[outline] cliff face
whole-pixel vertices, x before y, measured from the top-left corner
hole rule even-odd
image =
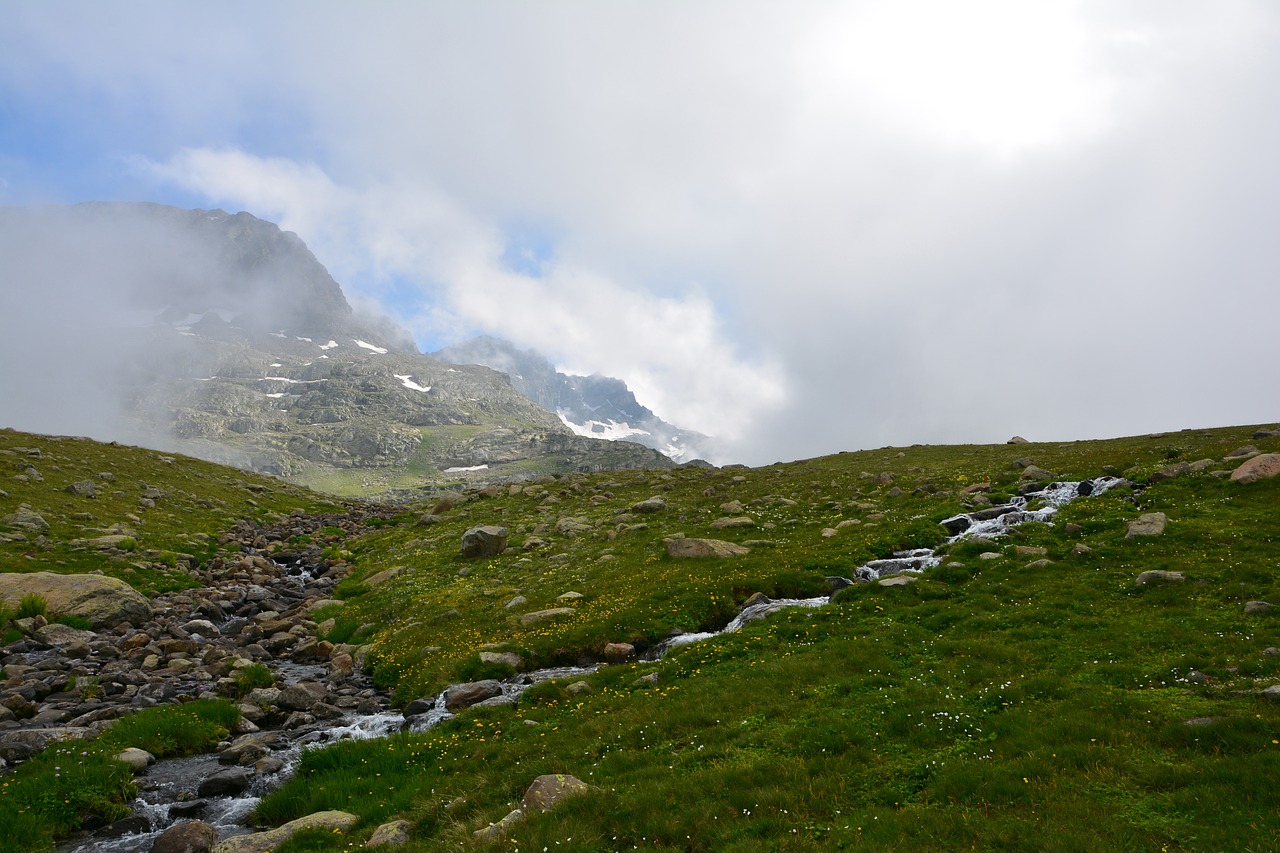
[[[1,282],[14,307],[4,348],[9,363],[30,362],[22,378],[0,379],[0,416],[7,425],[132,441],[356,493],[437,480],[447,468],[469,467],[474,478],[595,468],[603,459],[620,467],[668,467],[668,459],[639,445],[612,447],[600,454],[575,438],[558,417],[516,391],[507,376],[481,366],[450,365],[419,353],[408,334],[386,319],[354,313],[337,283],[298,237],[252,215],[138,204],[94,203],[65,208],[0,211],[0,257],[5,258]],[[372,485],[352,471],[380,469],[384,476]]]

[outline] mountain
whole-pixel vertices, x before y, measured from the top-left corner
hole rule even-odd
[[[669,457],[632,442],[610,442],[577,435],[558,418],[515,390],[505,375],[481,366],[451,365],[418,352],[409,335],[387,319],[354,312],[337,283],[297,236],[248,213],[182,209],[152,204],[90,203],[68,207],[0,210],[0,279],[12,308],[0,322],[6,363],[24,365],[0,378],[0,422],[15,427],[123,440],[270,473],[343,494],[381,494],[451,480],[531,477],[550,473],[673,466]]]
[[[488,336],[482,336],[433,352],[436,358],[455,364],[479,364],[507,374],[516,390],[543,408],[556,413],[571,430],[582,436],[632,441],[660,451],[674,460],[684,463],[714,456],[713,438],[671,425],[640,404],[625,383],[618,379],[595,374],[587,376],[569,375],[557,371],[551,362],[533,350],[523,350],[506,341]]]

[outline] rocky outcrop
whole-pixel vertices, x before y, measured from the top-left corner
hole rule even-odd
[[[1230,476],[1230,480],[1243,484],[1248,484],[1264,479],[1268,479],[1280,475],[1280,453],[1269,453],[1254,456],[1246,461],[1234,470]]]
[[[667,540],[666,547],[668,555],[674,558],[705,558],[714,557],[719,558],[741,556],[750,553],[750,549],[738,544],[721,540],[697,538],[679,538]]]
[[[355,826],[359,819],[357,815],[347,812],[335,810],[315,813],[289,822],[272,830],[234,837],[222,841],[213,848],[213,853],[268,853],[275,850],[301,831],[308,829],[317,829],[333,833],[345,833]]]

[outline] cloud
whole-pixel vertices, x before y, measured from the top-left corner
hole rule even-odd
[[[0,88],[61,110],[81,139],[105,136],[149,165],[120,176],[122,191],[176,192],[276,219],[302,236],[355,299],[368,298],[399,315],[424,340],[484,330],[545,351],[563,366],[626,378],[642,402],[678,425],[735,437],[734,452],[750,463],[890,443],[1086,437],[1275,418],[1274,404],[1257,388],[1260,372],[1280,355],[1280,338],[1254,329],[1280,307],[1280,249],[1269,233],[1280,218],[1277,103],[1280,15],[1269,2],[1011,2],[694,2],[690,3],[423,3],[371,9],[335,3],[223,4],[196,12],[162,3],[141,12],[111,10],[110,40],[28,5],[0,39]],[[520,230],[540,234],[535,264],[510,264]]]

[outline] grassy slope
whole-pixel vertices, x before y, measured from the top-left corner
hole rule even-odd
[[[1280,600],[1277,586],[1280,480],[1242,487],[1206,473],[1163,482],[1136,496],[1126,488],[1071,504],[1059,518],[1085,528],[1070,538],[1063,524],[1026,526],[1000,544],[998,560],[976,559],[989,546],[959,545],[947,565],[907,588],[857,587],[818,612],[787,612],[734,635],[677,650],[659,663],[608,667],[588,679],[595,692],[573,696],[555,683],[533,691],[519,709],[476,709],[429,733],[311,753],[296,782],[263,803],[262,816],[277,822],[321,808],[351,808],[367,818],[362,833],[395,814],[418,822],[413,850],[470,848],[471,830],[502,817],[536,774],[575,773],[600,791],[515,828],[503,849],[827,850],[832,849],[1273,849],[1280,841],[1280,794],[1272,783],[1280,766],[1280,711],[1249,691],[1279,681],[1280,622],[1241,613],[1247,599]],[[1140,479],[1172,459],[1216,459],[1245,442],[1280,451],[1278,439],[1251,440],[1252,427],[1095,442],[1011,446],[884,449],[745,471],[608,474],[566,478],[543,494],[506,493],[453,508],[437,526],[389,528],[350,546],[364,576],[401,564],[411,571],[373,588],[350,582],[334,636],[372,635],[375,675],[405,701],[459,679],[500,673],[476,658],[486,643],[520,651],[530,667],[575,658],[612,640],[651,644],[673,627],[690,630],[724,622],[748,593],[805,594],[819,589],[823,574],[850,574],[864,559],[941,538],[935,522],[959,509],[955,488],[989,477],[998,493],[1017,486],[1012,460],[1024,456],[1067,477],[1094,476],[1110,465]],[[664,555],[661,538],[675,532],[774,542],[737,561],[674,561]],[[455,556],[461,531],[478,523],[505,523],[516,546],[533,534],[550,547],[469,563]],[[583,594],[572,617],[523,629],[512,614],[553,605],[569,589]],[[614,513],[654,493],[667,497],[666,511],[635,518],[649,529],[619,532]],[[721,503],[733,498],[770,529],[709,530]],[[1169,531],[1157,539],[1125,540],[1125,521],[1157,509],[1170,515]],[[1185,584],[1139,589],[1133,577],[1151,567],[1186,572]],[[1045,546],[1056,565],[1035,569],[1011,551],[1016,544]],[[862,474],[893,471],[906,495],[892,499]],[[585,518],[595,529],[572,538],[553,532],[560,517]],[[292,849],[343,849],[346,839],[294,841]],[[825,539],[819,531],[850,517],[864,522]],[[647,671],[660,674],[656,688],[634,683]],[[503,605],[518,592],[530,602],[511,611]],[[939,487],[938,495],[913,495],[916,484]],[[1094,549],[1087,555],[1069,554],[1077,541]]]
[[[0,572],[48,571],[78,573],[98,570],[123,579],[145,593],[185,588],[196,584],[187,574],[184,553],[203,560],[218,549],[217,537],[241,518],[265,518],[299,508],[310,511],[339,509],[337,502],[275,479],[180,456],[132,447],[106,445],[86,439],[35,435],[0,429],[0,508],[0,518],[26,504],[51,526],[40,541],[36,532],[0,525],[0,533],[19,534],[25,538],[0,544]],[[131,531],[134,542],[114,551],[71,544],[72,540],[97,538],[117,524]],[[78,496],[65,491],[69,485],[85,480],[94,482],[96,498]],[[151,507],[144,507],[142,499],[148,487],[163,491]],[[33,466],[41,479],[23,472]]]

